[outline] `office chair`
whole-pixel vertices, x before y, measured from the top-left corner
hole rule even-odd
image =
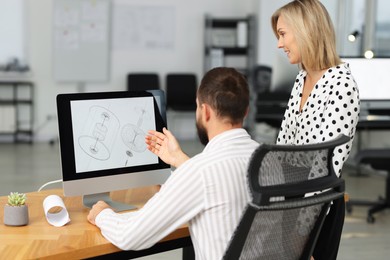
[[[195,130],[189,129],[185,126],[189,123],[193,126],[195,122],[186,122],[189,120],[195,120],[196,102],[197,82],[197,78],[195,74],[189,73],[168,73],[166,76],[166,96],[167,100],[166,104],[168,116],[171,128],[179,135],[175,136],[180,139],[192,139],[196,138],[196,134]],[[180,122],[179,119],[183,119]]]
[[[262,122],[266,123],[272,127],[279,129],[281,125],[290,95],[290,93],[281,91],[266,91],[257,95],[256,110],[256,122]]]
[[[249,163],[247,178],[252,200],[247,204],[240,221],[229,243],[223,259],[227,260],[240,259],[310,259],[323,223],[333,200],[343,199],[345,188],[344,180],[336,176],[333,168],[332,157],[333,151],[336,146],[343,144],[351,139],[346,136],[342,135],[332,141],[316,144],[300,146],[272,145],[264,144],[254,151]]]
[[[271,88],[272,72],[272,68],[267,66],[259,65],[254,68],[254,80],[253,84],[256,97],[256,112],[255,119],[256,123],[264,123],[276,130],[275,133],[274,140],[270,141],[270,143],[274,143],[276,139],[278,132],[277,130],[280,128],[290,95],[290,92],[283,89],[273,90]]]
[[[166,85],[167,105],[167,109],[171,109],[177,111],[196,111],[196,101],[197,83],[197,79],[195,74],[187,73],[169,73],[166,77]]]
[[[390,208],[390,162],[389,164],[390,156],[390,149],[382,148],[384,149],[365,149],[358,152],[355,157],[355,161],[359,164],[366,164],[370,165],[374,169],[381,170],[385,170],[386,172],[385,197],[380,196],[377,201],[359,200],[350,199],[346,204],[346,209],[348,213],[352,213],[352,206],[372,206],[368,209],[367,216],[367,223],[374,223],[375,221],[373,214],[380,211]]]
[[[160,89],[160,85],[159,76],[157,73],[129,73],[127,76],[127,90],[132,91],[149,90],[156,89]]]
[[[260,93],[270,91],[271,86],[272,72],[272,68],[268,66],[260,65],[254,67],[253,72],[254,77],[253,78],[254,82],[253,83],[254,89],[256,93]]]

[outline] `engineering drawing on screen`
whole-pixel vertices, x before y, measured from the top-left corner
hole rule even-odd
[[[105,143],[106,138],[108,133],[108,127],[113,128],[119,128],[120,125],[119,120],[113,113],[103,107],[97,106],[92,106],[90,109],[90,116],[94,116],[93,121],[95,121],[94,127],[90,135],[81,135],[78,139],[78,143],[82,150],[88,155],[97,160],[106,160],[110,158],[110,150]]]
[[[154,110],[153,97],[144,97],[142,98],[124,98],[120,102],[110,103],[110,101],[92,100],[76,101],[72,102],[72,116],[74,136],[76,167],[76,172],[85,172],[96,170],[142,165],[146,163],[151,164],[158,162],[158,158],[146,149],[145,136],[148,129],[155,129]]]
[[[141,128],[143,121],[144,118],[149,120],[151,119],[150,112],[147,112],[145,109],[141,108],[136,108],[136,113],[139,114],[139,118],[137,122],[137,125],[131,124],[130,123],[124,126],[123,127],[121,133],[122,139],[124,143],[128,146],[130,150],[126,151],[126,155],[127,154],[129,158],[133,156],[133,154],[131,151],[139,152],[143,152],[146,150],[145,137],[145,133]],[[126,161],[126,167],[128,161]]]

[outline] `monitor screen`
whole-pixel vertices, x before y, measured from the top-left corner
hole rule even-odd
[[[378,58],[368,59],[361,57],[344,57],[340,59],[347,63],[348,63],[352,74],[354,78],[357,83],[359,90],[359,95],[361,100],[390,100],[390,83],[388,79],[388,75],[390,66],[390,58]]]
[[[148,150],[145,143],[145,136],[148,130],[154,130],[161,131],[166,125],[165,96],[162,90],[142,91],[106,92],[61,94],[57,95],[57,106],[64,195],[69,196],[83,195],[85,205],[90,207],[98,200],[105,200],[119,211],[120,206],[109,200],[109,191],[119,190],[143,186],[162,184],[170,175],[170,166],[161,161],[158,157]]]
[[[360,116],[361,118],[365,118],[369,114],[377,114],[381,115],[383,114],[388,115],[390,107],[390,84],[387,78],[390,66],[390,58],[379,58],[367,59],[363,57],[343,57],[341,58],[344,62],[348,63],[352,74],[359,88],[359,96],[361,101]]]

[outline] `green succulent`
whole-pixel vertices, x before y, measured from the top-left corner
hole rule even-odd
[[[11,192],[9,196],[8,194],[8,205],[13,206],[20,206],[25,205],[26,199],[26,195],[25,193]]]

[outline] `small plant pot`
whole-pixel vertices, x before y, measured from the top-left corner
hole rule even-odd
[[[27,205],[17,206],[13,206],[5,205],[4,208],[4,224],[10,226],[23,226],[28,224],[29,220],[28,207]]]

